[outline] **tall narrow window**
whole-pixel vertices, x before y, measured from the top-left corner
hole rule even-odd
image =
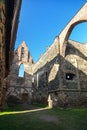
[[[48,80],[48,73],[46,71],[46,80]]]
[[[24,53],[24,47],[21,48],[21,53],[25,54]]]
[[[22,47],[21,50],[21,55],[20,59],[21,61],[23,57],[24,59],[24,47]]]
[[[19,72],[18,77],[22,77],[23,79],[24,75],[24,66],[25,65],[21,64],[19,70]]]
[[[39,74],[37,72],[37,89],[39,85]]]

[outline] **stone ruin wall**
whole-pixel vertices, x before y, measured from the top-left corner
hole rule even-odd
[[[1,104],[1,98],[3,94],[2,92],[3,90],[4,84],[5,72],[6,74],[5,65],[5,25],[4,27],[5,21],[5,6],[4,2],[1,2],[0,5],[0,106]]]
[[[68,104],[71,105],[71,104],[76,105],[80,105],[87,101],[87,68],[86,70],[87,62],[87,44],[84,44],[84,45],[74,41],[68,40],[68,43],[66,44],[65,57],[62,57],[60,54],[60,46],[58,37],[55,38],[54,42],[35,64],[33,64],[33,61],[30,55],[30,53],[28,53],[28,49],[24,43],[20,45],[20,46],[16,52],[15,51],[13,63],[11,68],[10,79],[10,87],[8,93],[8,95],[11,94],[16,96],[21,99],[23,94],[26,93],[28,94],[28,98],[25,100],[30,102],[31,100],[39,102],[46,103],[47,105],[47,100],[50,93],[54,101],[54,105],[55,103],[56,105],[55,100],[60,104],[63,102],[62,100],[67,97]],[[19,68],[21,63],[23,63],[25,71],[24,78],[22,78],[18,77]],[[25,58],[21,61],[20,59],[21,55],[20,57],[21,48],[24,47],[25,49]],[[62,67],[62,70],[59,68]],[[28,59],[29,57],[30,59],[30,60]],[[69,77],[70,79],[67,78]],[[62,77],[62,82],[61,80]],[[62,63],[61,61],[62,59]]]
[[[67,97],[67,101],[69,105],[80,105],[84,104],[87,100],[87,66],[87,44],[81,44],[77,42],[70,40],[69,39],[67,45],[66,43],[65,57],[62,57],[60,54],[60,46],[58,37],[57,36],[53,43],[35,64],[32,64],[33,59],[32,61],[27,58],[30,57],[30,59],[32,59],[31,56],[28,55],[28,49],[26,46],[26,45],[21,44],[17,51],[15,53],[10,75],[10,87],[8,93],[8,95],[11,94],[15,95],[21,99],[22,99],[23,92],[28,94],[28,98],[24,98],[26,99],[25,103],[26,101],[30,102],[32,101],[39,102],[47,104],[47,100],[50,93],[51,95],[55,105],[57,103],[61,105]],[[25,72],[24,78],[22,78],[18,77],[19,67],[22,62],[24,64]],[[23,47],[25,47],[25,56],[24,60],[21,61],[20,59],[20,55],[21,49],[19,49]],[[62,70],[59,68],[62,67]],[[62,82],[61,80],[62,77]],[[61,61],[62,59],[62,63]]]
[[[78,105],[82,105],[87,104],[86,101],[87,103],[87,44],[82,44],[69,40],[67,45],[66,47],[65,54],[65,58],[63,64],[61,65],[62,67],[63,85],[62,89],[64,90],[67,96],[69,104]],[[65,74],[74,74],[73,79],[71,80],[67,80],[66,77],[67,75]]]
[[[9,73],[9,69],[11,64],[12,58],[11,58],[13,54],[13,50],[16,37],[17,28],[20,10],[21,4],[21,0],[17,1],[15,0],[7,2],[9,1],[7,0],[0,0],[0,109],[3,109],[5,104],[6,97],[6,93],[9,85],[9,78],[7,78],[7,77]],[[9,61],[10,58],[10,63]]]
[[[34,99],[38,101],[39,102],[43,102],[47,103],[47,98],[50,93],[54,101],[54,103],[56,99],[60,105],[63,99],[63,98],[67,98],[67,101],[69,105],[82,105],[86,103],[87,99],[87,60],[87,44],[85,44],[83,45],[74,41],[69,40],[65,51],[65,58],[64,58],[60,56],[59,52],[60,52],[59,48],[58,37],[57,37],[53,44],[39,60],[35,65],[34,68],[35,71],[34,76],[35,81],[34,82],[34,90],[35,92]],[[60,72],[60,66],[62,66],[62,72]],[[62,82],[61,84],[60,76],[62,78]],[[61,65],[61,63],[61,57],[63,61]],[[71,79],[68,79],[68,76],[70,76]],[[62,84],[62,86],[60,85]]]
[[[16,97],[22,101],[23,102],[31,102],[32,94],[32,64],[33,62],[32,57],[31,57],[25,42],[23,40],[23,42],[15,52],[14,55],[13,63],[12,64],[10,73],[9,77],[10,79],[10,86],[8,90],[7,97],[12,96],[12,95]],[[19,74],[19,69],[21,64],[25,65],[24,66],[24,77],[21,77],[17,74]],[[22,55],[24,55],[21,59],[21,50],[23,46],[24,50],[24,54]]]
[[[51,90],[52,88],[55,89],[60,85],[58,85],[59,83],[57,75],[58,77],[57,73],[59,72],[57,72],[59,68],[59,61],[58,57],[59,57],[58,37],[54,40],[54,42],[48,49],[41,57],[38,62],[34,65],[33,70],[34,76],[33,74],[34,80],[34,93],[37,93],[33,95],[33,96],[35,100],[39,100],[39,98],[41,99],[42,97],[44,101],[46,96],[47,99],[48,94],[48,90]]]
[[[68,24],[58,37],[54,40],[54,42],[48,49],[40,58],[37,63],[33,64],[31,64],[25,63],[25,69],[27,73],[25,74],[28,74],[26,80],[24,77],[24,82],[28,83],[29,85],[28,81],[30,81],[32,85],[32,100],[35,101],[45,103],[47,104],[47,102],[49,94],[50,94],[53,101],[55,105],[64,105],[64,104],[77,106],[82,105],[87,105],[87,44],[84,44],[84,45],[74,41],[68,40],[69,37],[72,30],[75,26],[76,25],[81,22],[87,21],[87,10],[86,12],[87,2]],[[32,73],[30,77],[29,76],[28,72],[30,72]],[[20,84],[23,85],[24,83]],[[17,71],[18,73],[18,68]]]

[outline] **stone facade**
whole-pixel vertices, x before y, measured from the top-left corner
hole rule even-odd
[[[81,44],[81,43],[70,40],[69,41],[69,37],[73,29],[77,24],[82,22],[87,21],[87,3],[86,3],[68,24],[60,34],[60,35],[56,37],[53,43],[34,65],[33,61],[29,53],[29,56],[27,47],[25,53],[25,57],[22,62],[21,59],[21,48],[23,44],[25,48],[26,46],[27,45],[23,43],[18,49],[15,53],[14,60],[13,62],[10,76],[11,76],[10,80],[10,84],[9,93],[12,86],[13,87],[17,89],[15,90],[19,89],[21,90],[23,86],[23,89],[27,87],[32,88],[28,91],[27,89],[27,93],[33,96],[31,96],[31,100],[37,102],[41,102],[47,104],[48,98],[49,96],[51,101],[53,101],[54,106],[55,105],[60,105],[64,106],[68,105],[76,106],[87,105],[87,44]],[[18,85],[17,80],[19,83],[20,78],[18,76],[18,70],[21,63],[23,63],[25,67],[25,73],[24,82],[20,81],[20,85]],[[12,79],[12,76],[14,80],[15,78],[15,83]],[[27,56],[28,57],[30,58],[28,60]]]
[[[68,106],[69,105],[85,105],[87,101],[87,61],[87,44],[83,44],[70,40],[68,40],[68,41],[65,52],[65,57],[63,57],[60,55],[58,37],[57,37],[52,45],[33,67],[34,69],[34,76],[33,74],[34,80],[34,87],[35,85],[34,92],[35,90],[34,100],[47,103],[47,101],[49,94],[51,95],[54,102],[54,104],[55,104],[64,105],[62,104],[67,103],[64,101],[67,101]],[[63,69],[60,69],[61,68]]]
[[[10,76],[9,74],[10,82],[9,84],[10,86],[8,90],[7,96],[9,99],[9,96],[14,96],[18,98],[18,100],[19,98],[21,102],[26,102],[30,103],[32,98],[32,67],[33,61],[31,56],[30,55],[30,51],[29,53],[28,48],[25,42],[23,41],[22,43],[15,52],[14,55],[13,63],[11,67]],[[20,66],[23,65],[24,67],[24,76],[19,75]]]
[[[55,104],[66,105],[64,104],[73,105],[87,105],[87,68],[87,44],[84,44],[84,45],[74,41],[69,40],[69,37],[74,27],[79,23],[87,21],[87,3],[85,3],[85,4],[79,11],[72,19],[67,25],[64,29],[56,39],[52,45],[47,51],[39,60],[35,65],[34,68],[34,72],[35,84],[34,82],[35,88],[35,100],[39,100],[39,101],[47,103],[47,99],[49,95],[50,94]]]
[[[2,1],[0,4],[0,102],[1,104],[1,99],[2,95],[3,87],[2,87],[4,80],[3,80],[5,76],[5,25],[4,27],[5,21],[5,5]]]
[[[19,15],[21,4],[21,0],[15,1],[17,0],[0,0],[0,108],[2,109],[4,105],[5,101],[6,93],[8,85],[8,82],[7,77],[9,73],[10,67],[12,60],[12,58],[14,50],[14,45],[16,37],[17,28]]]

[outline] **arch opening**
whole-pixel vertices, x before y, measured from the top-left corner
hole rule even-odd
[[[72,24],[68,30],[66,34],[65,41],[64,42],[63,53],[64,51],[63,56],[66,56],[67,43],[69,43],[68,40],[71,39],[73,41],[77,42],[81,44],[83,44],[87,43],[87,20],[83,20],[81,21],[82,20],[78,21]],[[68,49],[69,51],[69,46]]]
[[[72,28],[71,32],[68,37],[70,38],[68,39],[71,39],[80,43],[87,43],[87,22],[82,22],[80,23],[79,23],[73,27],[73,30]]]
[[[19,68],[18,78],[19,77],[25,78],[24,77],[24,64],[21,64]]]

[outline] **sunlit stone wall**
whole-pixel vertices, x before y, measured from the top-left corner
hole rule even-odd
[[[14,96],[20,100],[20,101],[25,102],[31,102],[32,94],[32,76],[33,72],[32,71],[33,61],[31,56],[28,50],[28,48],[25,42],[23,41],[22,43],[17,49],[14,53],[14,57],[13,62],[11,67],[10,76],[9,74],[10,80],[10,84],[7,95],[8,99],[9,97],[10,96]],[[19,77],[19,70],[21,65],[25,66],[23,67],[25,68],[21,71],[25,74],[22,76],[21,73]]]

